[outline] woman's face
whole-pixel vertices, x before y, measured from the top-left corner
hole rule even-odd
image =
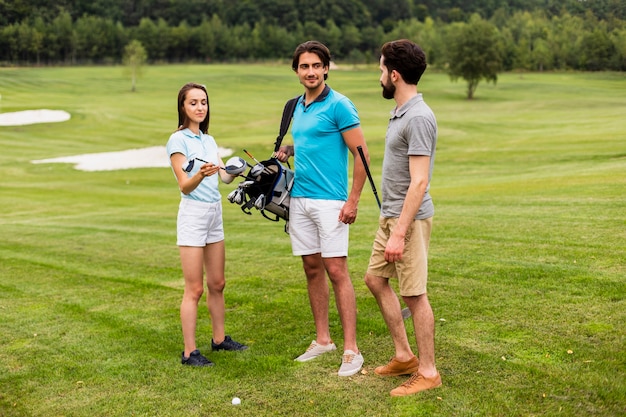
[[[189,90],[186,95],[183,105],[184,111],[188,119],[191,123],[199,125],[200,123],[204,121],[207,116],[208,106],[208,101],[206,93],[200,89],[195,88]]]

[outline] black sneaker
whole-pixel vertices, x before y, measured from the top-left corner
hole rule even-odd
[[[198,349],[191,352],[189,357],[185,358],[184,353],[182,351],[181,359],[181,363],[184,365],[194,366],[201,367],[207,367],[214,366],[214,363],[202,355]]]
[[[248,349],[248,346],[244,345],[233,340],[230,336],[226,335],[224,341],[219,344],[215,344],[213,340],[211,342],[213,352],[214,351],[224,350],[231,351],[240,351]]]

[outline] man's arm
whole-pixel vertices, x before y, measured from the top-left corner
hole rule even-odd
[[[385,251],[385,259],[389,262],[395,262],[401,260],[405,244],[404,240],[408,229],[412,223],[419,210],[428,185],[428,179],[430,163],[430,156],[409,156],[409,170],[411,179],[401,214],[395,227],[388,241]]]
[[[366,178],[366,172],[362,161],[356,147],[361,146],[366,159],[369,164],[369,155],[361,127],[360,126],[342,133],[343,139],[353,156],[354,161],[352,179],[352,186],[348,198],[341,211],[339,217],[339,221],[348,224],[352,224],[356,220],[357,214],[357,209],[361,194]]]

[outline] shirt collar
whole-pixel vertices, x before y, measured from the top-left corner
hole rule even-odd
[[[418,102],[423,101],[422,94],[423,93],[418,93],[417,95],[413,96],[410,100],[403,104],[400,108],[396,108],[391,111],[390,113],[391,117],[389,118],[399,118],[403,116],[406,112]]]
[[[331,88],[326,84],[321,94],[312,102],[309,105],[316,102],[320,102],[325,100],[329,94],[331,90]],[[300,99],[299,102],[304,104],[305,98],[305,94],[303,94]]]
[[[202,135],[197,135],[192,131],[188,128],[186,128],[181,131],[181,132],[188,137],[193,138],[200,138],[201,136]]]

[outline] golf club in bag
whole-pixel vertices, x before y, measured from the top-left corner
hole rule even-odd
[[[252,208],[257,209],[266,219],[277,222],[281,219],[286,220],[284,231],[288,233],[290,192],[294,182],[294,173],[288,163],[286,167],[274,157],[264,161],[258,161],[245,148],[244,151],[255,163],[250,169],[244,180],[226,197],[231,203],[239,204],[244,213],[251,215]],[[273,154],[278,151],[283,138],[288,129],[299,97],[295,97],[285,104],[278,136],[275,142]]]
[[[379,199],[375,185],[366,159],[363,150],[361,146],[357,146],[358,151],[366,172],[368,178],[374,195],[376,199],[380,211],[381,208],[381,203]],[[401,311],[402,318],[405,319],[410,318],[412,314],[409,308],[405,306]]]

